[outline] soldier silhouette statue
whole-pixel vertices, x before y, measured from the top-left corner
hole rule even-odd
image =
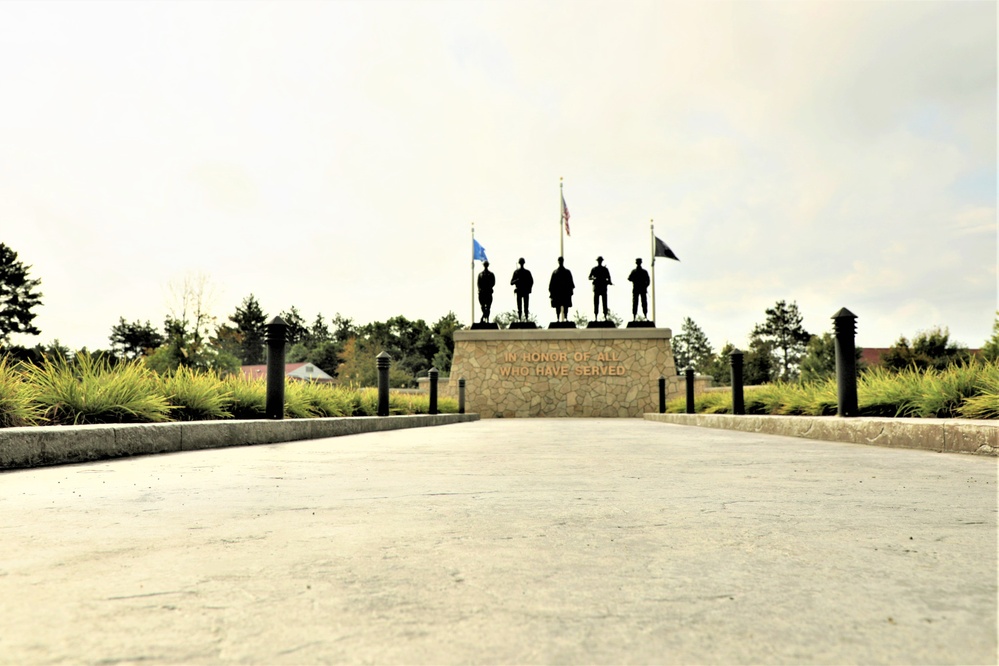
[[[517,302],[518,320],[522,321],[529,318],[529,301],[534,282],[531,272],[524,267],[525,261],[523,257],[518,260],[519,266],[514,272],[510,284],[514,286]]]
[[[633,320],[637,320],[637,311],[639,299],[641,302],[643,316],[647,321],[648,317],[647,290],[651,282],[648,272],[642,266],[642,258],[636,258],[636,266],[629,275],[628,280],[632,282],[633,286],[632,291],[632,304]]]
[[[495,274],[489,271],[489,261],[483,261],[483,269],[477,279],[478,298],[482,312],[481,321],[488,322],[490,314],[493,297],[493,291],[495,284]]]
[[[603,308],[604,320],[607,321],[607,287],[612,284],[611,277],[608,268],[603,265],[603,257],[599,256],[596,260],[598,264],[592,268],[589,274],[589,279],[592,283],[593,291],[594,322],[598,319],[600,301],[602,300]]]
[[[568,310],[572,305],[572,297],[575,285],[570,271],[564,267],[564,257],[558,257],[558,266],[552,273],[549,284],[549,293],[552,307],[556,310],[557,321],[568,321]]]

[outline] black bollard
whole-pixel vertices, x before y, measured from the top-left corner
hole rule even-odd
[[[744,415],[745,411],[743,385],[743,352],[735,348],[730,354],[732,395],[732,406],[733,414]]]
[[[439,372],[434,366],[428,371],[429,379],[429,414],[434,415],[438,414],[438,378]]]
[[[466,381],[463,377],[458,380],[459,402],[459,414],[465,414],[465,391]]]
[[[376,356],[376,362],[378,377],[378,397],[377,416],[389,416],[389,367],[391,359],[390,355],[383,351]]]
[[[659,413],[663,415],[666,411],[666,378],[661,374],[658,380],[659,400]]]
[[[287,324],[281,317],[275,316],[265,327],[265,337],[267,345],[267,362],[265,415],[267,419],[281,420],[284,416],[285,374],[285,348]]]
[[[694,378],[695,372],[693,368],[688,366],[685,370],[686,388],[686,413],[691,414],[695,413],[694,386]]]
[[[832,318],[834,320],[836,369],[838,402],[837,409],[837,417],[852,417],[857,416],[859,411],[858,405],[855,334],[856,330],[856,316],[845,307],[839,310]]]

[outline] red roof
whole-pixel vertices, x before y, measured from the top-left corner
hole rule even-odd
[[[266,378],[267,372],[267,364],[261,365],[247,365],[241,366],[241,373],[248,378],[255,379],[261,379]],[[290,363],[285,365],[285,373],[286,375],[306,365],[305,361],[298,363]]]

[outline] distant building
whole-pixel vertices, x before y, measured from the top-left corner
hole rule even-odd
[[[875,348],[863,347],[861,350],[861,361],[868,367],[880,366],[882,362],[882,356],[889,351],[889,348]]]
[[[305,381],[324,383],[333,382],[334,378],[313,364],[301,362],[303,363],[290,363],[285,365],[285,376],[291,379]],[[245,365],[241,367],[241,372],[245,377],[253,379],[265,379],[267,372],[267,365]]]

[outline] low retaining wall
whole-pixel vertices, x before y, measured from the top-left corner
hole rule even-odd
[[[111,458],[247,445],[268,444],[390,430],[441,425],[479,420],[478,414],[440,414],[379,417],[349,417],[277,420],[251,420],[176,422],[157,424],[132,424],[24,427],[0,429],[0,470],[84,462]]]
[[[910,419],[863,417],[851,418],[798,416],[733,415],[729,414],[666,414],[650,413],[645,415],[646,420],[693,426],[706,427],[858,444],[948,452],[968,453],[995,456],[999,455],[999,424],[990,421],[947,419]]]

